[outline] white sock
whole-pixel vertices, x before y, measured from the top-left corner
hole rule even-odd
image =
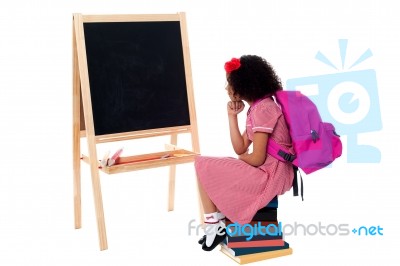
[[[224,224],[225,224],[225,217],[226,219],[225,215],[220,212],[217,212],[217,217],[220,222]]]
[[[216,212],[208,214],[204,214],[205,227],[204,229],[206,237],[206,243],[205,243],[207,247],[210,247],[214,241],[219,225],[218,213]]]

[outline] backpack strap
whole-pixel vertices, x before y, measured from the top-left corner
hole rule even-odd
[[[300,194],[302,199],[302,201],[304,201],[303,192],[304,194],[303,184],[303,180],[300,172],[297,166],[297,160],[296,155],[291,154],[290,151],[283,147],[274,140],[271,138],[269,138],[268,141],[267,149],[267,153],[277,159],[283,162],[291,162],[293,167],[294,172],[293,187],[293,195],[295,196],[299,196],[298,189],[297,173],[299,173],[301,184],[300,190]]]
[[[293,166],[294,177],[292,186],[293,188],[293,196],[298,196],[298,185],[297,176],[298,168],[295,166]]]
[[[285,162],[290,162],[294,164],[295,165],[297,165],[296,155],[292,154],[291,154],[289,150],[283,147],[270,137],[269,139],[268,137],[267,153],[279,160]]]
[[[298,196],[298,187],[297,174],[298,172],[300,177],[301,183],[301,192],[300,190],[302,201],[304,201],[304,197],[303,196],[304,192],[303,188],[304,188],[303,184],[303,180],[300,172],[297,166],[293,165],[294,176],[293,183],[292,188],[293,186],[293,196]]]

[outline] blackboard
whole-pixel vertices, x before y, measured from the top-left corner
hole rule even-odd
[[[156,21],[142,22],[97,22],[83,23],[90,88],[95,135],[101,135],[170,127],[190,125],[190,119],[181,33],[179,21]]]

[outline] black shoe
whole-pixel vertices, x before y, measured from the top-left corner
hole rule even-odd
[[[203,236],[203,237],[198,240],[198,242],[201,246],[205,241],[206,239],[206,235]]]
[[[215,238],[211,246],[209,248],[206,244],[206,241],[204,241],[202,245],[202,249],[206,251],[210,251],[212,250],[225,239],[226,235],[226,229],[224,228],[221,230],[219,229],[223,227],[219,227],[217,230],[217,232],[222,232],[217,234],[216,234]]]

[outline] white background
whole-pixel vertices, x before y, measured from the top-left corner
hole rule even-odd
[[[166,212],[168,170],[163,168],[101,177],[109,250],[99,251],[90,176],[87,165],[82,165],[82,190],[83,228],[74,230],[72,177],[72,14],[150,14],[186,12],[201,149],[202,154],[233,156],[228,135],[223,64],[232,57],[238,57],[244,54],[256,54],[264,57],[274,65],[283,82],[291,78],[336,73],[313,58],[319,50],[336,64],[341,64],[337,39],[349,39],[348,58],[353,61],[369,47],[374,55],[356,68],[376,70],[383,130],[360,136],[360,142],[378,147],[382,154],[381,164],[346,164],[346,151],[333,167],[305,177],[305,202],[288,193],[280,198],[278,217],[284,224],[348,224],[349,228],[364,226],[383,226],[383,236],[305,236],[301,235],[285,237],[294,250],[292,256],[257,263],[253,265],[395,265],[399,263],[398,253],[399,219],[398,128],[399,98],[400,21],[394,1],[167,1],[103,1],[76,0],[66,1],[24,1],[14,0],[0,3],[0,161],[2,165],[0,175],[0,265],[237,265],[217,250],[208,253],[201,251],[194,231],[189,235],[188,224],[191,219],[198,219],[195,176],[192,164],[178,166],[176,185],[176,203],[174,212]],[[162,147],[169,139],[162,138],[156,141],[125,144],[129,152],[139,153]],[[106,148],[117,149],[121,144],[116,142],[109,147],[98,147],[100,157]],[[178,140],[182,147],[190,143],[187,136]]]

